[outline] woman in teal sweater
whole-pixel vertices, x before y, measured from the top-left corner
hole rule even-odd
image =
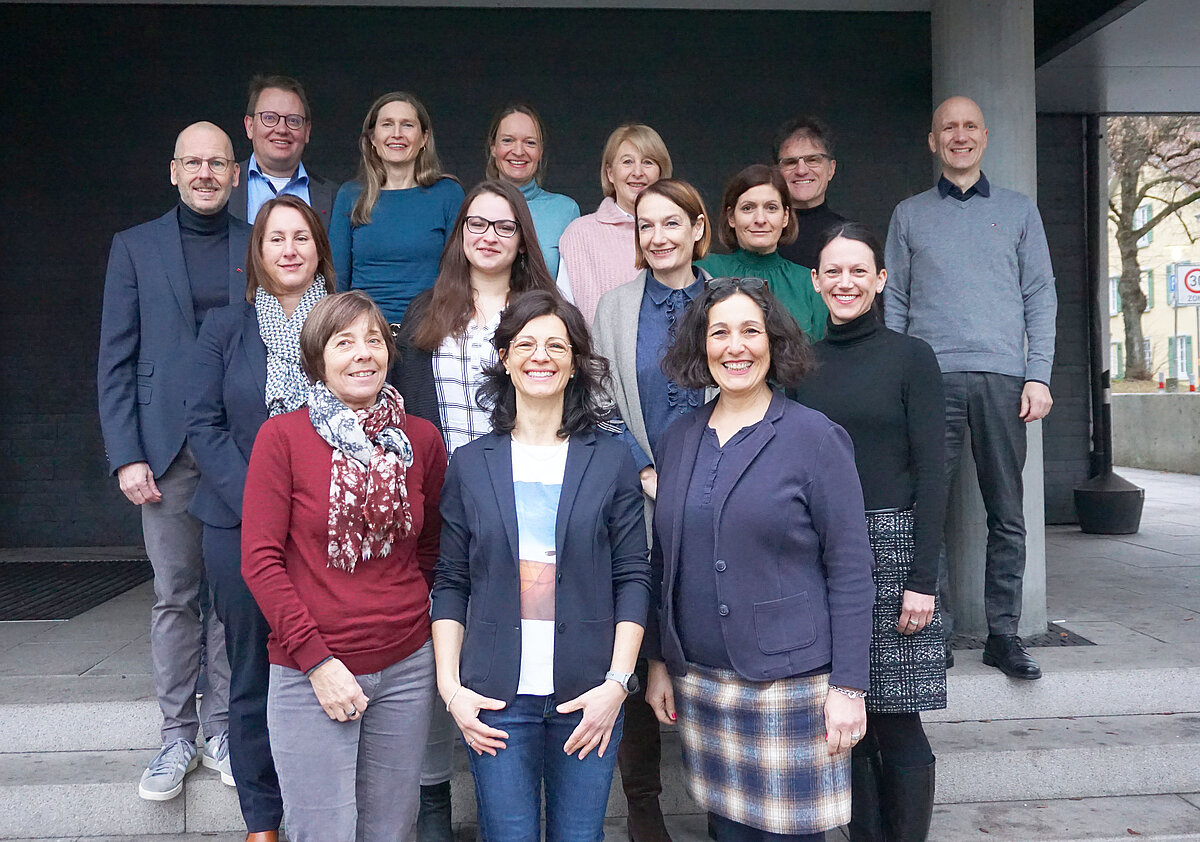
[[[514,104],[505,108],[493,119],[488,133],[486,153],[486,172],[488,178],[505,180],[519,188],[525,198],[532,216],[538,241],[551,277],[557,277],[559,260],[558,241],[569,223],[580,216],[579,205],[568,196],[545,191],[541,186],[545,170],[545,135],[540,117],[532,107],[524,104]]]
[[[433,285],[444,247],[452,229],[465,192],[455,179],[442,173],[428,112],[415,96],[402,92],[391,92],[374,101],[365,119],[359,142],[361,157],[358,180],[344,184],[336,197],[329,233],[339,291],[359,288],[373,297],[390,323],[398,324],[412,298]]]
[[[828,311],[812,284],[810,269],[787,260],[778,253],[778,246],[790,244],[797,236],[797,225],[790,208],[786,183],[777,169],[763,165],[751,165],[740,172],[730,181],[723,194],[721,216],[715,227],[718,239],[733,252],[729,254],[711,254],[698,264],[714,277],[757,277],[765,280],[771,292],[784,306],[811,340],[816,341],[824,336]]]

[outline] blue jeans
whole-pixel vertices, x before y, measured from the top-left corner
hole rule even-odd
[[[559,701],[552,696],[519,695],[501,711],[480,711],[479,719],[489,726],[508,732],[507,747],[494,756],[467,751],[475,781],[481,833],[488,842],[529,842],[540,839],[542,784],[546,786],[546,842],[598,842],[603,839],[603,825],[625,714],[619,714],[603,758],[594,750],[582,760],[563,751],[566,741],[582,719],[582,712],[560,715],[554,710]]]

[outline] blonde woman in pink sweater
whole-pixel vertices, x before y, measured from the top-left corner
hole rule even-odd
[[[601,184],[605,197],[596,212],[576,219],[566,229],[559,241],[560,262],[557,280],[560,291],[581,310],[590,328],[600,297],[606,292],[633,279],[638,271],[635,265],[634,204],[639,192],[660,179],[672,177],[672,161],[661,136],[651,127],[641,124],[627,124],[619,127],[610,135],[605,145],[600,174]]]

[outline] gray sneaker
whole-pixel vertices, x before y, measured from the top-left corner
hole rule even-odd
[[[198,762],[196,746],[191,740],[180,738],[163,746],[141,777],[138,791],[141,798],[154,801],[163,801],[173,799],[182,791],[184,778],[186,774],[196,768]]]
[[[210,738],[206,736],[201,757],[204,766],[219,772],[223,784],[232,787],[236,785],[231,769],[228,746],[228,731],[226,730]]]

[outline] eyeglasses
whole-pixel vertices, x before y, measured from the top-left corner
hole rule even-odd
[[[262,111],[255,114],[264,126],[268,128],[275,127],[279,122],[282,119],[288,129],[294,130],[298,130],[302,129],[307,121],[305,115],[295,114],[282,115],[272,111]]]
[[[746,277],[742,278],[734,277],[720,277],[710,279],[705,283],[708,289],[714,291],[721,290],[730,287],[734,287],[741,290],[760,290],[767,286],[765,279],[754,277]]]
[[[799,157],[793,157],[783,158],[778,160],[778,166],[781,171],[792,170],[796,169],[801,160],[809,169],[814,169],[822,165],[826,160],[830,160],[830,155],[823,153],[816,153]]]
[[[173,159],[188,173],[196,173],[200,171],[203,165],[207,164],[212,174],[219,176],[225,174],[230,168],[233,163],[232,159],[217,157],[207,159],[191,156],[186,157],[177,157]]]
[[[529,337],[523,337],[513,340],[509,345],[509,351],[512,356],[523,359],[533,355],[537,350],[539,346],[544,347],[546,353],[551,359],[562,360],[570,354],[572,346],[563,340],[553,338],[546,340],[544,344]]]
[[[511,238],[516,234],[520,227],[519,223],[512,219],[489,220],[481,216],[474,215],[466,217],[464,225],[471,234],[482,235],[491,227],[500,238]]]

